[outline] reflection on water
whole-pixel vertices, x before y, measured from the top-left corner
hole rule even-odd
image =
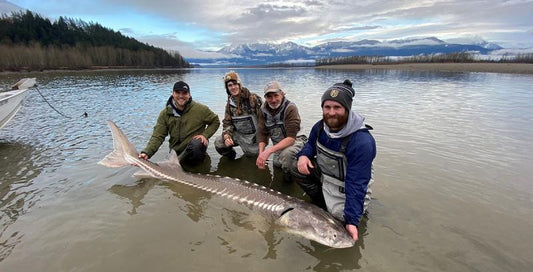
[[[21,233],[8,231],[7,227],[21,215],[31,208],[38,197],[34,189],[29,189],[33,179],[39,175],[42,167],[34,163],[35,151],[30,145],[26,145],[14,142],[0,142],[0,223],[2,227],[0,234],[0,261],[9,255],[12,250],[20,241],[22,237]]]
[[[306,252],[311,255],[316,257],[319,262],[315,264],[312,268],[313,271],[341,271],[361,269],[361,266],[359,263],[362,257],[361,250],[365,248],[364,244],[365,236],[367,236],[367,218],[363,217],[358,228],[359,234],[359,238],[354,247],[340,250],[324,249],[319,245],[317,251],[317,247],[301,245],[299,246]],[[312,245],[316,245],[316,243],[312,243]]]
[[[126,198],[131,201],[132,209],[128,213],[132,215],[137,214],[137,209],[143,204],[142,200],[148,192],[159,181],[151,179],[144,179],[133,186],[119,185],[114,185],[110,188],[108,190],[113,193],[121,197]]]
[[[0,271],[153,271],[187,270],[198,271],[230,270],[235,271],[349,271],[358,269],[373,271],[527,271],[533,264],[530,257],[533,241],[529,234],[533,226],[533,172],[532,163],[533,77],[526,75],[379,70],[239,69],[243,84],[259,94],[266,82],[276,79],[283,85],[288,98],[298,106],[302,120],[302,134],[308,134],[313,124],[321,118],[320,99],[323,91],[335,82],[351,79],[356,90],[353,108],[365,116],[377,142],[378,154],[374,164],[375,171],[374,198],[368,220],[363,220],[359,242],[351,249],[331,249],[285,232],[242,205],[184,185],[153,179],[138,179],[131,177],[137,170],[130,166],[111,170],[95,164],[112,150],[112,139],[105,120],[114,120],[138,149],[143,148],[149,139],[158,114],[171,93],[172,84],[180,79],[189,83],[193,99],[205,104],[222,118],[226,99],[221,79],[226,69],[192,69],[159,71],[110,71],[28,74],[23,77],[37,77],[40,90],[53,105],[71,118],[65,118],[50,109],[35,91],[31,91],[20,112],[0,133]],[[189,172],[228,176],[254,182],[292,196],[308,199],[295,183],[285,181],[282,171],[271,166],[265,170],[256,169],[255,158],[240,157],[235,160],[220,157],[214,149],[212,139],[208,149],[209,159],[200,166],[183,166]],[[0,86],[18,81],[20,74],[0,75]],[[164,160],[169,153],[166,143],[154,157],[155,161]]]

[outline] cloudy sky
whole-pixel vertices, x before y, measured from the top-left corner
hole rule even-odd
[[[198,57],[198,50],[217,50],[227,45],[240,43],[269,42],[277,43],[291,41],[307,46],[312,46],[325,41],[374,39],[382,41],[386,40],[433,36],[446,41],[457,39],[483,39],[507,48],[533,48],[533,0],[392,0],[388,1],[374,0],[304,0],[264,1],[202,0],[194,1],[172,0],[16,0],[0,0],[0,8],[13,5],[36,12],[54,20],[61,16],[99,23],[143,42],[167,49],[178,50],[186,57]]]

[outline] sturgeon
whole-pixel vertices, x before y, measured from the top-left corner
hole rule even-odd
[[[138,152],[122,131],[113,121],[107,121],[112,133],[114,150],[97,163],[107,167],[117,167],[132,165],[140,167],[144,172],[134,175],[140,177],[145,176],[177,182],[212,193],[250,207],[253,211],[257,211],[267,218],[271,219],[283,229],[289,233],[295,234],[333,248],[345,248],[354,246],[355,242],[340,221],[319,207],[304,201],[251,182],[228,177],[223,177],[215,175],[190,173],[183,170],[180,164],[176,152],[172,149],[168,160],[157,163],[138,158]]]

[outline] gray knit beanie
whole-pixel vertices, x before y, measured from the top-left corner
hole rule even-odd
[[[350,80],[346,80],[342,83],[337,83],[327,89],[324,93],[321,100],[321,107],[323,106],[325,101],[328,100],[336,101],[346,108],[347,111],[350,111],[352,106],[353,98],[355,96],[355,92],[353,88],[352,89],[352,84]]]

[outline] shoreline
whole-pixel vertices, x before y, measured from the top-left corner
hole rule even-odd
[[[432,71],[455,72],[479,72],[502,73],[533,74],[533,64],[525,63],[405,63],[401,64],[346,64],[338,65],[316,66],[315,69],[335,69],[358,70],[399,70],[422,71]]]
[[[186,70],[194,69],[195,68],[175,67],[160,67],[156,68],[146,67],[131,67],[123,66],[125,67],[109,66],[93,66],[95,67],[79,69],[75,68],[48,69],[38,70],[27,70],[23,69],[19,71],[0,71],[0,75],[9,74],[18,74],[45,73],[68,72],[66,73],[87,72],[112,71],[163,71]]]
[[[533,64],[527,63],[483,63],[412,63],[390,64],[344,64],[306,67],[304,68],[320,69],[351,70],[397,70],[433,72],[437,71],[446,72],[477,72],[500,73],[527,74],[533,74]],[[66,68],[62,69],[38,70],[4,71],[0,71],[0,75],[13,74],[43,73],[66,72],[84,72],[107,71],[159,71],[187,70],[198,69],[211,69],[209,68],[196,67],[192,68],[177,68],[166,67],[156,68],[134,67],[121,67],[113,66],[109,67],[103,66],[97,66],[85,69],[70,69]],[[279,68],[302,68],[300,67],[269,67],[274,69]],[[252,69],[264,69],[264,67],[248,67]],[[235,69],[232,67],[220,67],[220,69]]]

